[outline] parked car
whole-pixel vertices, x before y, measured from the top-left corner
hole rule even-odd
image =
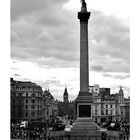
[[[66,126],[64,130],[66,132],[70,132],[71,131],[71,127],[67,126]]]
[[[65,128],[65,125],[63,121],[59,120],[57,121],[53,124],[53,130],[57,131],[62,130],[66,129]]]
[[[110,124],[107,128],[107,130],[116,131],[120,131],[121,128],[119,123],[110,123]]]

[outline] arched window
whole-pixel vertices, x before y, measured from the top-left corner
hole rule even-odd
[[[19,95],[17,96],[20,96],[21,98],[22,94],[21,92],[17,94]]]
[[[26,97],[28,97],[28,92],[26,92]]]
[[[32,93],[31,97],[35,97],[35,93]]]
[[[35,112],[33,110],[31,114],[32,116],[33,118],[35,116]]]
[[[26,112],[26,117],[28,117],[28,112]]]

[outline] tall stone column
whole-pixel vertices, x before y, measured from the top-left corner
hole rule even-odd
[[[78,12],[78,18],[80,21],[80,90],[78,96],[75,101],[75,117],[77,118],[75,122],[75,124],[71,130],[71,134],[74,135],[100,135],[100,133],[99,128],[97,124],[93,122],[93,101],[92,96],[89,92],[89,73],[88,54],[88,20],[90,16],[90,12],[87,12],[85,0],[81,0],[82,5],[81,10],[82,11]]]
[[[82,11],[80,12],[78,12],[78,18],[80,21],[80,93],[84,92],[88,92],[89,86],[89,70],[88,55],[88,20],[90,16],[90,12],[80,10]]]

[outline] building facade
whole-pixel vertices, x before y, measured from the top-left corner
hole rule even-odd
[[[110,118],[112,122],[113,121],[124,121],[126,117],[127,119],[129,118],[128,114],[129,110],[128,103],[125,103],[128,105],[125,105],[124,98],[125,100],[123,90],[120,86],[119,93],[114,94],[110,94],[110,88],[100,88],[99,85],[95,85],[93,86],[89,86],[89,92],[92,93],[93,101],[93,120],[97,123],[102,123],[108,121]]]
[[[65,87],[63,95],[63,101],[58,101],[58,115],[61,116],[68,116],[69,119],[69,117],[72,118],[74,117],[74,101],[69,101],[69,95],[66,87]]]
[[[125,114],[125,118],[124,118],[127,123],[130,123],[130,97],[126,99],[124,99],[124,108]]]
[[[45,118],[45,120],[54,119],[56,119],[58,114],[58,103],[51,94],[49,90],[50,89],[46,90],[45,89],[43,96],[43,110]]]
[[[10,83],[11,85],[11,119],[12,121],[25,120],[40,120],[44,118],[43,111],[43,92],[41,87],[34,83],[30,82],[17,81],[12,78],[11,79]]]

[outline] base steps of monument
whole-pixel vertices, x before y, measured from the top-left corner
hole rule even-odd
[[[97,136],[101,135],[100,128],[96,123],[94,123],[92,119],[86,119],[88,120],[84,119],[78,119],[80,120],[76,120],[75,124],[71,130],[71,134],[74,135],[99,135]]]

